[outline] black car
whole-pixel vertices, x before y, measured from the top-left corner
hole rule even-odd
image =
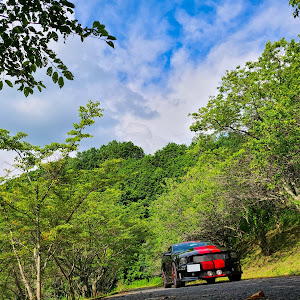
[[[180,243],[171,246],[164,254],[162,260],[162,275],[163,283],[165,288],[171,287],[172,283],[177,288],[185,285],[185,282],[203,279],[207,281],[207,283],[214,283],[216,278],[227,276],[230,281],[237,281],[241,279],[242,272],[239,259],[236,252],[222,247],[217,246],[209,242],[193,241]]]

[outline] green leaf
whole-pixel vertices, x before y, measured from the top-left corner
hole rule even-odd
[[[98,30],[101,32],[100,36],[108,36],[108,32],[105,30]]]
[[[57,42],[59,38],[56,32],[52,31],[53,32],[49,32],[47,36],[48,39],[52,39]]]
[[[2,90],[3,86],[3,82],[1,80],[0,82],[0,90]]]
[[[32,32],[36,33],[36,29],[32,26],[29,26],[28,29]]]
[[[114,45],[112,41],[106,41],[107,44],[113,48],[114,48]]]
[[[70,8],[75,8],[75,5],[72,3],[68,1],[63,0],[62,3],[64,5]]]
[[[52,79],[55,84],[58,80],[58,73],[56,72],[54,72],[52,76]]]
[[[53,71],[53,68],[51,67],[50,66],[47,70],[46,74],[49,76],[51,76]]]
[[[29,97],[28,96],[30,92],[29,88],[30,89],[29,87],[25,87],[24,89],[24,93],[25,97]]]
[[[73,80],[74,76],[73,75],[70,71],[64,71],[63,73],[66,79],[71,80]]]
[[[98,21],[94,21],[93,24],[93,28],[96,28],[100,31],[104,30],[105,26],[105,25],[100,24],[100,22]]]
[[[107,39],[112,40],[116,40],[116,37],[109,35],[108,34]]]
[[[100,24],[100,22],[98,21],[94,21],[93,24],[93,28],[95,28],[99,26]]]
[[[31,61],[25,61],[22,65],[24,66],[22,67],[26,67],[30,62]]]
[[[11,81],[7,80],[5,80],[6,83],[9,87],[13,87],[13,83],[12,85]]]
[[[23,32],[23,27],[21,26],[17,26],[13,28],[12,32],[15,33],[19,33]]]
[[[62,70],[67,70],[67,68],[64,64],[60,64],[56,67]]]
[[[59,87],[62,88],[64,85],[64,81],[63,77],[59,77],[58,82]]]
[[[30,67],[31,72],[36,72],[36,65],[34,64],[33,63]]]

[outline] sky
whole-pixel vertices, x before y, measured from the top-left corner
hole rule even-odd
[[[243,66],[246,61],[256,60],[262,52],[267,41],[276,41],[282,38],[300,40],[297,36],[300,32],[300,18],[294,19],[292,15],[293,10],[288,4],[288,0],[112,0],[73,0],[76,6],[75,17],[84,26],[91,26],[95,19],[106,25],[106,29],[117,38],[114,50],[101,40],[89,38],[82,43],[77,37],[69,37],[65,43],[61,42],[51,45],[76,77],[73,81],[65,81],[65,86],[61,89],[50,81],[45,74],[45,70],[38,71],[37,75],[46,83],[47,89],[41,93],[37,92],[27,98],[15,89],[5,87],[0,93],[0,128],[7,129],[13,134],[22,131],[28,134],[27,141],[40,146],[56,141],[63,142],[73,123],[78,121],[78,108],[89,100],[100,101],[104,116],[88,130],[94,137],[81,143],[80,152],[93,147],[98,148],[113,140],[122,141],[130,141],[143,148],[146,154],[152,154],[171,142],[189,145],[194,135],[189,128],[193,121],[189,114],[206,105],[211,95],[215,95],[225,71],[234,69],[238,65]],[[11,153],[0,151],[0,171],[8,167],[12,157]]]

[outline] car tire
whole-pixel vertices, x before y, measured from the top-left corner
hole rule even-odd
[[[162,275],[163,287],[166,288],[170,288],[172,284],[171,284],[167,282],[167,278],[165,273],[163,269],[162,271]]]
[[[232,281],[240,281],[241,279],[241,274],[237,274],[239,275],[232,275],[228,276],[229,280]]]
[[[207,278],[206,280],[207,284],[214,284],[216,279],[217,278]]]
[[[175,288],[179,288],[185,286],[185,282],[181,282],[178,278],[178,275],[174,261],[172,264],[172,270],[173,284]]]

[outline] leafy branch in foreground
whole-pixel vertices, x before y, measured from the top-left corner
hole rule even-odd
[[[33,94],[35,86],[40,92],[45,86],[42,81],[38,80],[34,74],[38,69],[47,67],[46,74],[52,78],[53,82],[58,84],[61,89],[64,84],[64,79],[73,80],[73,74],[52,49],[51,42],[58,42],[61,36],[64,40],[71,35],[78,35],[83,42],[86,37],[91,37],[103,40],[111,47],[114,47],[113,41],[117,39],[110,35],[105,28],[105,26],[98,21],[94,22],[91,28],[82,26],[77,19],[73,19],[69,16],[74,14],[75,5],[69,1],[63,0],[37,0],[33,1],[17,0],[9,0],[0,2],[0,91],[3,87],[4,83],[10,87],[17,86],[19,91],[23,91],[25,96]],[[10,80],[14,79],[14,83]]]

